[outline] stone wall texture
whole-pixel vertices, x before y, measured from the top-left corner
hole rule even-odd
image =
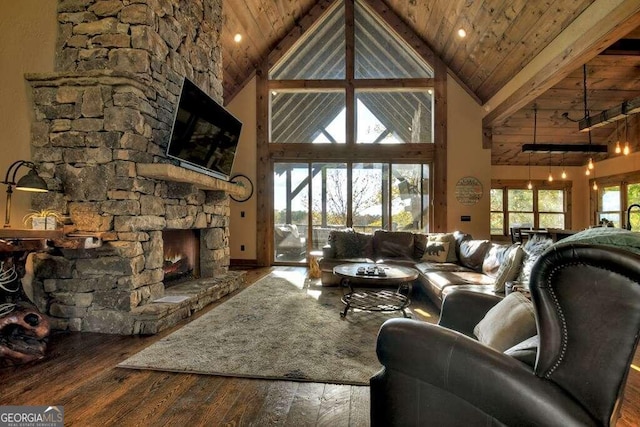
[[[48,183],[50,192],[33,197],[34,209],[55,209],[68,216],[79,231],[104,233],[105,244],[99,249],[75,250],[66,249],[56,254],[39,255],[36,260],[36,271],[42,285],[37,304],[52,317],[54,326],[63,329],[128,334],[133,332],[130,311],[164,295],[161,230],[195,228],[202,229],[201,272],[204,278],[227,272],[229,263],[229,198],[225,193],[200,190],[192,185],[145,178],[137,174],[136,163],[172,162],[165,154],[182,80],[185,76],[222,103],[222,64],[219,44],[222,21],[222,0],[60,0],[58,6],[59,30],[55,73],[26,75],[32,89],[35,117],[32,127],[32,155],[41,175]]]

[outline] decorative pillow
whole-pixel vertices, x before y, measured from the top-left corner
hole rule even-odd
[[[512,246],[511,244],[504,244],[492,243],[490,249],[486,254],[483,261],[482,266],[482,273],[490,277],[496,279],[499,269],[506,259],[508,255],[511,250]]]
[[[450,249],[450,242],[441,241],[443,242],[433,241],[432,243],[431,241],[427,243],[425,252],[421,260],[423,261],[440,262],[447,262],[447,255]]]
[[[356,258],[367,258],[372,256],[372,239],[371,235],[360,233],[352,231],[333,232],[332,239],[332,244],[335,248],[335,257],[339,259]]]
[[[505,282],[514,281],[518,276],[521,269],[524,256],[524,251],[521,246],[518,244],[512,246],[507,256],[500,266],[494,282],[494,292],[505,292]]]
[[[454,263],[458,261],[458,258],[456,254],[455,247],[456,240],[453,233],[440,233],[436,234],[430,234],[428,237],[428,242],[449,242],[449,248],[447,253],[446,262],[452,262]]]
[[[521,269],[518,276],[518,283],[525,289],[529,289],[531,271],[533,266],[543,252],[553,245],[553,242],[550,238],[534,235],[522,247],[525,254]]]
[[[398,232],[382,230],[376,230],[374,233],[373,242],[375,252],[377,257],[384,258],[398,258],[413,259],[414,255],[414,233],[404,231]]]
[[[413,255],[414,259],[419,260],[421,259],[425,252],[426,247],[428,238],[427,234],[418,233],[414,233],[414,251]]]
[[[478,341],[498,351],[502,352],[533,336],[537,333],[534,308],[532,302],[519,292],[513,292],[507,296],[501,301],[488,311],[484,318],[475,326],[474,333]]]
[[[460,251],[459,256],[460,264],[475,271],[480,272],[486,254],[492,246],[489,240],[465,240],[460,243]]]

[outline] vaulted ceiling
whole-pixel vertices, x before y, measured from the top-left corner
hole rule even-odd
[[[379,9],[395,14],[439,56],[448,67],[450,72],[487,111],[484,123],[487,144],[492,144],[492,164],[528,164],[528,155],[521,153],[521,144],[532,142],[534,105],[538,110],[537,143],[587,143],[587,134],[578,132],[576,120],[584,117],[582,64],[587,63],[588,107],[592,115],[640,95],[640,31],[634,29],[640,25],[640,0],[364,0],[377,5]],[[256,68],[285,36],[302,32],[318,12],[332,5],[333,0],[223,0],[224,23],[222,39],[225,100],[231,99],[252,76]],[[615,140],[616,124],[612,124],[592,130],[593,143],[611,143]],[[578,165],[586,163],[583,155],[567,154],[563,163]],[[533,162],[548,164],[549,155],[534,155]],[[457,36],[458,28],[464,28],[468,34],[464,39]],[[244,36],[239,44],[233,38],[238,32]],[[548,62],[541,67],[537,63],[546,56]],[[552,159],[553,164],[560,163],[560,155]],[[596,14],[603,9],[609,10],[600,17]],[[638,123],[637,117],[631,116],[633,123]]]

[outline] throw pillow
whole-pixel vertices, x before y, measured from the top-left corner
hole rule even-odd
[[[413,256],[415,260],[420,260],[424,254],[428,239],[428,235],[420,233],[414,233],[414,251]]]
[[[542,254],[546,250],[553,245],[553,241],[549,238],[533,235],[522,247],[525,253],[522,267],[518,276],[518,282],[524,289],[528,290],[529,288],[531,272],[533,266]]]
[[[430,234],[428,237],[428,242],[449,242],[449,248],[447,253],[446,262],[452,262],[454,263],[458,261],[455,249],[455,244],[456,240],[453,233],[438,233],[436,234]]]
[[[491,249],[491,243],[487,240],[465,240],[460,243],[460,251],[459,256],[460,264],[475,271],[480,272],[482,268],[483,263],[486,253]]]
[[[498,351],[502,352],[533,336],[537,333],[534,308],[532,302],[519,292],[515,292],[510,294],[489,310],[483,319],[474,327],[474,333],[478,341]]]
[[[511,247],[511,248],[504,262],[501,264],[496,276],[494,283],[494,292],[505,292],[505,282],[513,281],[517,278],[521,268],[524,255],[524,251],[519,244]]]
[[[421,260],[423,261],[438,262],[446,262],[447,258],[450,248],[450,242],[440,242],[434,241],[432,242],[428,242],[426,248],[425,252]]]
[[[346,231],[342,232],[336,232],[332,237],[332,244],[335,248],[335,257],[339,259],[358,258],[366,258],[371,257],[372,252],[371,235],[360,233],[353,231]]]

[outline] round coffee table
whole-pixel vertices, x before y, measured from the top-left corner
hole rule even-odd
[[[351,307],[367,311],[402,311],[404,317],[409,317],[405,309],[409,306],[410,302],[409,296],[412,282],[418,277],[418,271],[412,268],[369,263],[353,263],[351,264],[342,264],[334,267],[333,273],[341,278],[341,285],[343,289],[348,288],[348,292],[343,294],[342,301],[345,305],[344,311],[340,314],[343,319]],[[358,286],[371,287],[367,289],[354,289],[353,279],[357,279]],[[379,289],[385,286],[397,286],[397,290]]]

